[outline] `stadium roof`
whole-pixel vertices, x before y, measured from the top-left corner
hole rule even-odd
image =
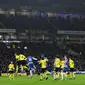
[[[39,10],[46,11],[51,10],[49,11],[63,12],[75,12],[80,13],[78,12],[82,13],[80,12],[85,13],[85,9],[84,11],[85,7],[85,1],[83,0],[13,0],[15,1],[11,0],[0,0],[0,7],[3,8],[12,8],[27,7],[27,8],[31,7]]]

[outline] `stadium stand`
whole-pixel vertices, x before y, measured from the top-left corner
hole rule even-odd
[[[39,56],[43,53],[47,55],[50,60],[50,67],[52,70],[52,66],[51,66],[53,62],[52,59],[54,59],[54,58],[57,53],[60,54],[61,57],[65,54],[71,55],[76,61],[76,70],[85,70],[85,65],[84,61],[85,61],[84,57],[85,55],[84,50],[85,45],[83,43],[82,45],[80,44],[72,45],[74,44],[66,45],[64,42],[62,45],[56,41],[57,30],[70,30],[85,31],[85,15],[69,14],[56,14],[59,16],[53,17],[42,17],[41,15],[31,16],[32,17],[20,15],[16,14],[14,17],[14,15],[0,14],[0,22],[8,29],[16,29],[17,32],[13,35],[19,36],[21,32],[22,33],[25,33],[22,36],[25,36],[24,39],[23,37],[22,42],[15,43],[8,43],[8,41],[12,40],[12,39],[9,39],[7,38],[6,42],[2,40],[5,40],[5,35],[9,35],[11,33],[2,33],[3,37],[3,38],[0,39],[0,67],[2,68],[1,71],[3,72],[7,72],[7,67],[11,60],[12,61],[16,63],[15,60],[14,53],[16,52],[25,54],[26,56],[31,55],[35,56],[39,58]],[[45,42],[44,38],[44,34],[45,36],[49,35],[49,37],[51,32],[51,38],[46,40],[49,42]],[[40,37],[38,36],[43,35],[42,38],[43,39],[30,39],[31,38],[34,36],[36,36]],[[14,39],[13,40],[21,40],[20,37]],[[45,30],[46,34],[42,33],[42,30]],[[70,51],[74,54],[69,53],[68,50],[72,50]],[[35,31],[32,35],[32,30],[35,30]],[[26,39],[26,36],[25,35],[29,36]],[[38,35],[37,35],[37,31],[36,30],[38,30]],[[24,29],[29,29],[26,31],[27,30]],[[64,40],[63,38],[63,40],[62,43]],[[39,41],[41,42],[36,42]],[[79,65],[77,64],[80,63]],[[1,25],[0,27],[2,27]],[[83,50],[82,48],[83,46]],[[78,41],[77,42],[78,44]],[[26,33],[27,32],[27,34]]]

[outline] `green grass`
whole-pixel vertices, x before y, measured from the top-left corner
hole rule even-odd
[[[50,76],[48,80],[39,81],[41,80],[39,80],[39,76],[34,76],[33,78],[29,78],[25,76],[16,76],[14,80],[9,80],[8,77],[0,77],[0,85],[85,85],[85,75],[76,75],[76,79],[75,80],[71,80],[67,79],[69,80],[65,80],[61,81],[63,80],[58,80],[54,81],[52,77]]]

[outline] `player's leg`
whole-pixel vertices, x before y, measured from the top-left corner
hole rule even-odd
[[[58,68],[57,73],[57,79],[59,79],[60,75],[60,68]]]
[[[24,69],[25,64],[26,66],[26,62],[27,61],[23,60],[21,62],[20,60],[20,65],[21,71],[21,75],[23,75]]]
[[[22,64],[20,64],[20,74],[22,77],[23,73],[23,69],[24,71]]]
[[[62,71],[61,72],[61,80],[63,80],[67,78],[67,72],[66,74],[67,68],[64,67]]]
[[[55,80],[59,78],[60,74],[60,69],[58,68],[56,68],[54,74],[54,78]]]
[[[14,79],[14,70],[12,70],[11,73],[11,79]]]
[[[56,72],[55,70],[53,74],[54,80],[56,80]]]
[[[72,69],[70,67],[70,79],[72,79]]]
[[[23,65],[20,66],[21,70],[21,73],[23,73]]]
[[[30,72],[30,77],[32,77],[33,76],[32,69],[31,67]]]
[[[65,80],[68,76],[68,73],[66,71],[65,74]]]
[[[30,70],[29,69],[25,69],[26,75],[29,76],[30,74]]]
[[[12,75],[12,79],[14,79],[14,73],[12,73],[11,77]]]
[[[57,72],[57,78],[58,80],[60,76],[60,72]]]
[[[9,78],[11,81],[11,74],[9,72]]]
[[[43,80],[43,73],[40,73],[40,80]]]
[[[44,76],[46,80],[48,79],[46,67],[44,70]]]
[[[68,75],[68,67],[66,67],[65,70],[64,74],[65,72],[65,79],[67,79]]]
[[[34,64],[33,66],[33,73],[35,76],[36,72],[36,68]]]
[[[9,71],[9,78],[11,81],[12,77],[12,71]]]
[[[61,72],[61,80],[64,80],[64,69],[62,69]]]
[[[74,67],[73,69],[72,67],[72,76],[75,80],[75,78]]]
[[[20,61],[17,61],[16,68],[16,74],[17,76],[20,66]]]
[[[34,76],[33,75],[33,71],[32,73],[33,69],[33,64],[29,64],[30,72],[30,77]]]
[[[22,74],[24,71],[24,67],[27,63],[26,60],[22,60],[21,63],[21,70]]]
[[[17,75],[18,71],[19,68],[17,64],[16,69],[16,73]]]
[[[70,79],[72,79],[72,72],[70,72]]]
[[[43,80],[43,76],[44,72],[42,67],[41,69],[40,76],[40,80]]]
[[[73,73],[73,77],[75,80],[75,73],[73,71],[72,75]]]
[[[61,80],[64,80],[65,76],[65,69],[66,71],[65,66],[63,69],[62,67],[61,74]]]
[[[54,80],[56,80],[56,76],[57,68],[54,68],[53,76]]]

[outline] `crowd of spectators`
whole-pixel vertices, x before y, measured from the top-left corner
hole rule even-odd
[[[84,55],[85,56],[84,50],[85,49],[81,50],[82,46],[83,46],[83,49],[85,45],[80,46],[79,45],[75,45],[75,49],[74,47],[73,49],[74,46],[72,45],[68,46],[70,47],[76,52],[81,53],[78,55],[72,54],[68,54],[67,50],[63,49],[61,49],[55,44],[57,43],[48,43],[42,42],[40,43],[19,43],[21,44],[12,43],[8,46],[8,44],[0,43],[0,65],[1,69],[0,70],[3,72],[7,72],[7,68],[9,63],[12,61],[13,61],[16,66],[15,56],[13,55],[16,53],[23,53],[26,57],[30,55],[33,56],[34,56],[39,59],[40,59],[40,55],[43,54],[47,55],[46,56],[49,60],[49,65],[50,69],[52,69],[54,60],[55,59],[55,55],[58,54],[60,55],[60,59],[61,57],[62,59],[63,55],[67,54],[69,58],[71,56],[75,62],[75,70],[83,70],[81,71],[85,70],[85,59]],[[15,46],[13,49],[12,45],[13,45],[15,44]]]

